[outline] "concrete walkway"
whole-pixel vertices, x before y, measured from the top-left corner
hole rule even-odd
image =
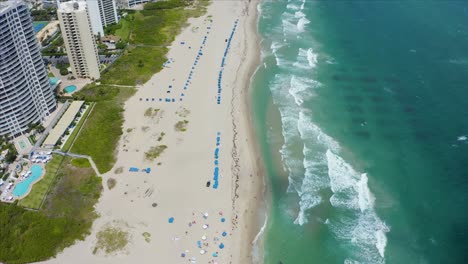
[[[99,171],[96,165],[90,156],[86,155],[79,154],[67,152],[57,151],[59,150],[53,150],[52,153],[53,153],[64,156],[68,156],[76,158],[87,158],[90,163],[92,167],[95,171],[97,175],[101,177],[102,175]]]

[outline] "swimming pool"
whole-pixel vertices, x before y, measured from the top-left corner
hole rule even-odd
[[[30,170],[32,172],[30,177],[15,186],[12,193],[14,197],[21,197],[25,195],[29,190],[34,182],[38,179],[40,178],[43,173],[42,167],[38,165],[33,165]]]
[[[33,21],[33,26],[35,33],[37,33],[49,23],[48,21],[35,21],[34,23]]]
[[[56,84],[60,81],[59,79],[55,77],[51,77],[50,79],[49,77],[49,82],[52,86]]]
[[[64,88],[65,93],[71,93],[75,91],[77,87],[74,85],[70,85]]]

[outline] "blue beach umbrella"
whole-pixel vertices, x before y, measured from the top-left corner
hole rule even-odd
[[[174,217],[170,217],[168,220],[169,223],[173,223],[174,221]]]
[[[220,249],[223,249],[225,247],[223,243],[222,242],[219,246]]]

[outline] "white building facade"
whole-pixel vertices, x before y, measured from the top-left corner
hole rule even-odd
[[[39,122],[55,110],[57,106],[55,97],[52,90],[44,63],[41,56],[39,47],[32,24],[32,20],[27,6],[22,1],[9,1],[5,2],[0,2],[0,135],[6,135],[17,136],[24,132],[28,128],[28,124]]]
[[[115,24],[118,23],[119,19],[118,18],[116,5],[115,0],[97,0],[99,6],[99,10],[102,24],[103,27],[106,27],[111,24]]]
[[[62,34],[73,76],[76,78],[86,78],[99,79],[100,77],[98,53],[96,43],[91,25],[91,21],[86,2],[82,1],[61,2],[57,12],[59,18]]]

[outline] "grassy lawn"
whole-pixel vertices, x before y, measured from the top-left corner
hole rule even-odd
[[[53,186],[42,208],[38,211],[27,210],[19,206],[0,203],[0,243],[0,261],[6,263],[13,264],[34,262],[44,260],[54,256],[65,248],[71,245],[78,239],[83,240],[89,234],[92,223],[97,216],[94,206],[100,195],[102,188],[101,178],[95,176],[94,171],[90,168],[78,168],[71,165],[70,158],[65,158],[59,170]]]
[[[65,143],[62,148],[62,151],[67,152],[70,148],[73,142],[80,130],[82,126],[90,112],[94,104],[93,102],[87,109],[78,123],[77,123],[75,128]]]
[[[35,209],[39,209],[44,197],[49,189],[55,178],[58,169],[63,160],[63,156],[53,154],[53,157],[49,163],[47,163],[45,168],[46,172],[42,179],[40,181],[33,185],[31,192],[23,199],[18,202],[18,205],[28,208]]]
[[[71,164],[76,167],[79,168],[87,168],[91,167],[91,165],[88,159],[84,158],[74,158],[71,160]]]
[[[131,13],[124,18],[121,19],[119,23],[121,24],[121,27],[114,32],[114,36],[115,35],[120,37],[122,41],[127,42],[131,32],[133,24],[132,25],[133,16]]]
[[[51,72],[49,72],[48,75],[48,77],[55,77],[55,75]]]
[[[106,83],[122,85],[133,85],[142,84],[149,80],[154,73],[159,72],[162,68],[163,63],[167,60],[165,56],[167,52],[167,48],[163,47],[129,47],[124,52],[106,72],[102,75],[101,80],[102,83]]]
[[[92,157],[98,168],[101,173],[105,173],[111,169],[115,162],[115,157],[114,153],[118,143],[119,138],[122,133],[123,115],[123,102],[135,92],[134,88],[95,86],[89,86],[79,92],[75,96],[88,101],[91,100],[96,101],[94,108],[83,127],[75,142],[70,152],[88,155]]]
[[[122,27],[114,32],[123,38],[127,31],[130,32],[128,41],[130,45],[116,62],[112,66],[109,70],[103,73],[101,77],[101,82],[105,84],[134,85],[142,84],[149,80],[152,75],[162,69],[162,65],[167,59],[165,56],[168,50],[166,47],[173,41],[175,37],[187,23],[187,18],[200,16],[204,13],[209,2],[208,0],[201,0],[197,1],[187,0],[171,0],[146,4],[144,10],[138,11],[128,16],[129,18],[122,22]]]

